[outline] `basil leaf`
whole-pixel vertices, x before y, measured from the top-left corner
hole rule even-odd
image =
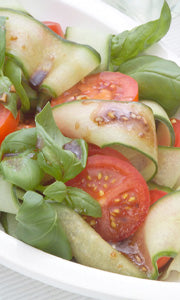
[[[5,23],[7,18],[2,16],[0,18],[0,42],[1,40],[0,45],[0,70],[2,74],[3,72],[2,73],[3,68],[5,59],[6,41],[6,32]]]
[[[68,186],[67,189],[66,204],[80,214],[96,217],[101,217],[101,207],[99,203],[87,193],[79,188],[71,187]]]
[[[40,166],[44,171],[46,173],[52,176],[57,180],[65,182],[73,178],[82,171],[86,164],[87,156],[87,145],[85,141],[81,140],[74,140],[64,137],[61,133],[59,129],[56,125],[52,113],[51,108],[49,102],[41,112],[37,115],[35,120],[36,122],[38,141],[37,146],[40,150],[38,157],[38,159]],[[77,150],[79,152],[77,155]]]
[[[6,157],[2,160],[0,165],[1,167],[1,171],[5,180],[11,183],[16,185],[21,188],[25,190],[34,190],[40,183],[42,179],[44,174],[42,170],[40,168],[38,163],[36,159],[34,159],[35,154],[30,152],[23,152],[23,154],[7,157]]]
[[[42,196],[32,191],[28,191],[24,196],[24,201],[20,208],[16,217],[17,221],[19,222],[17,226],[17,237],[24,242],[54,255],[56,255],[69,260],[72,258],[72,254],[70,245],[68,240],[57,219],[57,213],[53,206],[45,202]]]
[[[56,124],[53,117],[52,112],[50,105],[50,103],[48,103],[41,112],[37,115],[35,119],[38,132],[38,137],[40,141],[42,141],[43,144],[47,138],[47,143],[51,143],[51,141],[52,141],[59,146],[62,146],[67,143],[71,141],[71,139],[64,136],[62,134]]]
[[[4,154],[13,153],[20,153],[25,151],[28,150],[30,151],[35,150],[37,141],[36,128],[29,128],[25,129],[22,129],[14,132],[8,135],[3,141],[1,145],[0,152],[0,160]]]
[[[17,94],[13,91],[11,93],[12,87],[12,83],[9,79],[9,78],[5,76],[1,76],[0,79],[0,103],[2,103],[6,108],[10,110],[15,118],[17,117],[17,106],[18,98]]]
[[[43,194],[52,200],[54,200],[58,202],[62,202],[65,198],[67,193],[67,189],[66,185],[63,182],[57,181],[47,187],[44,191]]]
[[[136,56],[141,52],[145,50],[152,45],[157,42],[166,34],[169,29],[171,22],[171,12],[168,5],[165,0],[162,8],[160,18],[156,20],[152,21],[146,23],[136,27],[132,30],[123,32],[118,35],[113,36],[112,40],[111,53],[111,63],[115,65],[119,65],[128,60]]]
[[[13,84],[15,88],[16,92],[20,98],[21,102],[21,107],[22,111],[28,111],[30,108],[30,102],[25,90],[22,84],[22,71],[20,67],[10,59],[7,59],[4,68],[4,74],[10,79]]]
[[[179,99],[180,91],[180,67],[175,63],[171,61],[161,58],[154,56],[145,55],[133,59],[126,62],[121,65],[118,70],[134,78],[138,82],[139,90],[139,98],[143,100],[152,100],[158,102],[166,111],[171,117],[180,105],[180,97]]]

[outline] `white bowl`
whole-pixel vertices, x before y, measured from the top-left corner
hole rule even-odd
[[[175,282],[161,282],[124,276],[91,268],[50,255],[25,244],[21,242],[1,231],[0,232],[0,263],[14,270],[32,278],[36,279],[53,286],[72,292],[91,297],[95,297],[96,299],[143,300],[161,299],[165,300],[174,299],[180,300],[180,284]],[[46,0],[20,0],[24,7],[33,15],[41,20],[52,20],[57,21],[65,28],[66,25],[77,25],[88,26],[101,29],[113,33],[118,33],[126,29],[130,29],[136,25],[134,21],[109,6],[98,0],[93,0],[89,1],[85,0]],[[174,55],[165,49],[162,44],[151,48],[149,52],[174,60],[180,64],[179,59]]]

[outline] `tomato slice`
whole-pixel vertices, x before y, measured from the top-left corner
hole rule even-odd
[[[87,217],[87,220],[92,227],[107,241],[112,242],[117,242],[126,238],[133,234],[142,223],[147,215],[148,213],[150,203],[148,187],[144,179],[138,171],[128,162],[115,157],[104,155],[93,155],[88,158],[86,168],[76,177],[68,182],[67,185],[77,187],[82,189],[88,193],[100,203],[102,210],[102,218],[97,218]]]
[[[109,147],[101,148],[93,144],[88,144],[88,156],[92,156],[97,154],[102,155],[104,155],[116,157],[123,160],[128,161],[128,159],[122,154],[118,151]]]
[[[165,191],[160,190],[156,189],[152,189],[154,190],[150,190],[150,205],[151,205],[157,201],[159,199],[167,194],[167,192]]]
[[[127,75],[117,72],[110,72],[106,71],[100,73],[87,76],[73,87],[67,91],[57,98],[52,100],[52,106],[62,103],[75,100],[86,99],[100,99],[107,100],[134,101],[138,101],[138,84],[134,79]]]
[[[7,135],[16,130],[17,127],[19,122],[20,114],[19,112],[16,119],[13,115],[3,104],[0,104],[0,143],[2,143],[2,142]]]
[[[51,21],[43,21],[43,25],[44,24],[53,31],[57,34],[61,36],[63,38],[64,38],[64,34],[62,29],[59,23]]]
[[[172,118],[171,121],[172,125],[174,129],[175,135],[175,142],[174,147],[180,147],[180,120],[175,118]]]

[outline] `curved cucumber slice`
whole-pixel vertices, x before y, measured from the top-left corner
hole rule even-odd
[[[158,149],[158,171],[153,179],[153,182],[160,185],[167,186],[167,187],[175,189],[180,186],[180,148],[176,147],[171,147],[159,146]]]
[[[100,66],[92,73],[96,73],[108,70],[109,69],[110,57],[110,51],[112,36],[111,34],[101,31],[96,31],[81,27],[68,27],[67,26],[65,35],[67,40],[70,40],[79,43],[88,45],[96,49],[101,56],[101,62]]]
[[[155,120],[159,122],[157,126],[157,134],[158,144],[164,146],[173,146],[175,141],[175,135],[173,127],[169,118],[165,110],[157,103],[153,101],[144,100],[143,103],[151,108],[153,112]]]
[[[133,261],[141,266],[142,269],[143,265],[148,275],[152,279],[157,279],[159,275],[157,265],[157,260],[161,257],[167,256],[171,257],[175,257],[180,251],[180,234],[179,236],[180,228],[180,200],[180,191],[175,191],[177,192],[172,192],[161,198],[152,205],[144,223],[133,236],[128,239],[125,243],[127,249],[122,246],[124,245],[116,245],[116,248],[130,256]],[[131,253],[131,248],[133,250]]]
[[[179,236],[180,228],[180,221],[179,223],[180,215],[180,191],[176,192],[173,192],[163,197],[152,206],[144,224],[143,230],[144,234],[144,241],[149,252],[155,271],[154,275],[157,273],[157,269],[156,264],[157,259],[162,256],[169,256],[173,257],[180,252],[180,234]]]
[[[130,102],[94,100],[83,100],[81,101],[74,101],[53,107],[53,114],[56,124],[64,135],[73,138],[83,138],[88,142],[101,147],[109,146],[114,148],[123,153],[140,172],[147,181],[155,175],[157,164],[157,143],[154,117],[151,109],[147,106],[141,103],[135,102]]]
[[[57,96],[71,87],[96,68],[100,63],[100,56],[93,48],[68,41],[61,38],[61,37],[54,33],[46,26],[29,15],[13,10],[0,8],[0,16],[5,16],[8,18],[6,22],[6,54],[14,58],[19,63],[28,79],[30,80],[32,86],[36,88],[45,89],[53,96]]]
[[[144,278],[146,277],[146,274],[142,271],[128,259],[120,253],[114,249],[96,233],[94,229],[93,229],[84,221],[82,217],[75,212],[69,208],[61,205],[55,205],[56,209],[59,219],[59,221],[63,228],[69,240],[75,259],[81,264],[111,272],[126,275]]]

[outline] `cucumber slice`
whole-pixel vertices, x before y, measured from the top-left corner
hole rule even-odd
[[[159,121],[157,125],[157,136],[158,144],[164,146],[173,146],[175,142],[175,135],[173,127],[169,118],[165,110],[157,103],[153,101],[145,100],[144,99],[143,103],[151,108],[153,112],[155,120],[158,121]]]
[[[158,149],[158,171],[154,178],[153,177],[153,182],[160,185],[169,187],[170,188],[175,189],[180,186],[180,148],[176,147],[171,147],[159,146]]]
[[[96,73],[108,70],[109,69],[110,57],[111,52],[110,51],[111,45],[112,35],[108,33],[100,31],[96,31],[81,27],[67,27],[65,35],[66,39],[75,42],[88,45],[92,47],[97,50],[101,57],[101,63],[99,67],[92,73]]]
[[[176,191],[169,194],[163,197],[153,204],[143,226],[138,233],[138,237],[137,235],[136,238],[142,238],[142,231],[144,236],[144,242],[148,250],[154,269],[152,273],[152,278],[156,278],[158,274],[156,263],[157,259],[163,256],[168,256],[173,257],[177,255],[180,251],[180,234],[179,236],[180,228],[180,221],[179,223],[180,215],[180,191]]]
[[[26,11],[22,5],[18,0],[0,0],[0,7],[8,8],[17,10],[22,11],[26,13]]]
[[[144,278],[146,277],[146,274],[142,271],[128,259],[120,253],[114,249],[105,241],[101,238],[99,234],[95,232],[87,222],[80,216],[70,208],[60,205],[55,205],[58,216],[59,221],[65,232],[70,242],[74,257],[75,257],[76,261],[84,265],[111,272],[126,275]]]
[[[0,178],[0,211],[5,212],[16,214],[20,206],[17,195],[16,194],[16,188],[10,183],[5,181],[1,175]]]
[[[173,189],[169,188],[169,187],[156,184],[152,182],[148,182],[149,191],[150,190],[154,190],[154,189],[166,192],[168,193],[173,192]]]
[[[133,236],[119,244],[115,244],[115,248],[128,256],[133,261],[137,264],[143,269],[147,271],[147,276],[152,279],[157,279],[159,275],[157,264],[157,260],[161,257],[165,256],[174,258],[180,251],[180,221],[179,223],[180,215],[180,191],[176,192],[172,192],[164,196],[154,203],[151,207],[144,223],[139,228]]]
[[[160,280],[165,281],[169,281],[180,282],[180,251],[177,256],[173,259],[169,266],[165,271],[160,278]]]
[[[146,180],[150,180],[155,175],[157,164],[157,143],[154,117],[151,109],[147,106],[141,103],[135,102],[130,102],[94,100],[84,100],[80,101],[74,101],[53,107],[53,114],[56,124],[64,135],[73,138],[83,138],[89,143],[91,143],[101,147],[109,146],[116,149],[124,154],[138,170],[139,170]]]
[[[14,58],[19,64],[33,87],[47,90],[54,97],[59,95],[71,87],[96,68],[100,63],[100,56],[93,48],[68,41],[61,38],[61,37],[54,33],[46,26],[32,17],[21,12],[13,10],[0,8],[0,16],[5,16],[8,18],[6,22],[6,54]]]

